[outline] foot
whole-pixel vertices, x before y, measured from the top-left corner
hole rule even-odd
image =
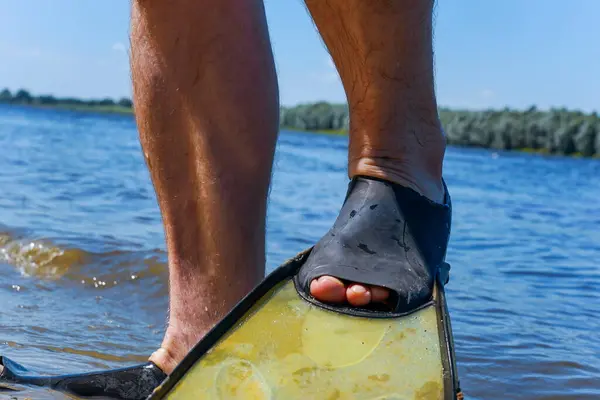
[[[322,276],[312,281],[310,285],[310,291],[313,296],[322,302],[336,304],[348,303],[354,306],[359,307],[364,306],[370,303],[384,303],[389,297],[390,293],[388,289],[382,287],[365,285],[358,283],[345,284],[337,278],[330,276]]]
[[[345,282],[333,276],[325,275],[311,281],[310,286],[310,292],[316,299],[325,303],[336,304],[349,304],[355,307],[363,307],[371,303],[386,303],[390,296],[390,290],[386,288],[379,286],[368,285],[357,282]],[[366,174],[408,187],[416,191],[434,202],[443,203],[444,191],[442,182],[430,182],[424,186],[417,185],[412,181],[407,181],[397,176],[391,177],[382,173],[374,173],[369,169],[370,174]]]

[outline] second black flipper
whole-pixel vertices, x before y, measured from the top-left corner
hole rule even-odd
[[[152,392],[167,377],[154,363],[148,363],[125,368],[87,373],[51,376],[42,376],[30,375],[28,370],[21,365],[5,357],[0,357],[0,363],[2,370],[0,374],[0,382],[8,382],[34,386],[40,386],[82,397],[98,397],[128,400],[137,400],[146,399]]]

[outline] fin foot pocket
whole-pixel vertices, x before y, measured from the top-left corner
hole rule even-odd
[[[324,235],[314,247],[295,279],[296,290],[306,300],[326,309],[352,315],[374,317],[395,317],[410,314],[431,304],[434,284],[436,280],[443,285],[448,282],[450,266],[444,261],[450,234],[452,210],[450,196],[444,182],[444,203],[436,203],[409,188],[379,179],[359,176],[351,181],[340,213],[331,230]],[[371,303],[367,306],[361,307],[330,304],[320,301],[310,294],[310,282],[324,275],[335,277],[343,281],[388,288],[391,296],[385,303]]]
[[[27,369],[21,365],[5,357],[0,357],[0,364],[2,368],[0,375],[0,382],[5,382],[25,385],[46,387],[59,391],[81,397],[100,397],[127,400],[139,400],[146,399],[158,385],[167,377],[155,364],[149,363],[118,369],[69,375],[47,376],[40,376],[30,375]]]

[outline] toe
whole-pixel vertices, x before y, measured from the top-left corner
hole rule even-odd
[[[339,279],[329,276],[322,276],[312,281],[310,285],[310,291],[312,296],[321,301],[333,303],[343,303],[346,299],[346,289],[343,283]]]
[[[347,300],[351,305],[356,306],[363,306],[370,303],[372,295],[369,289],[363,285],[359,284],[351,284],[346,291]]]
[[[390,293],[389,289],[378,286],[372,286],[370,287],[371,295],[371,301],[375,303],[380,303],[384,302],[389,298],[390,294]]]

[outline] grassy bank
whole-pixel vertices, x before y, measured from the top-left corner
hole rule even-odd
[[[129,114],[133,114],[133,107],[125,107],[117,105],[109,105],[105,106],[101,105],[90,106],[88,105],[78,105],[60,104],[55,105],[51,108],[56,108],[65,109],[73,111],[92,112],[106,113]]]
[[[58,103],[53,105],[35,104],[26,104],[25,106],[48,109],[57,109],[73,111],[78,112],[88,112],[101,113],[116,114],[133,115],[133,107],[125,107],[117,105],[79,105]]]
[[[301,129],[299,128],[286,126],[282,125],[281,127],[286,130],[290,131],[301,132],[320,133],[324,134],[335,135],[343,136],[348,134],[348,131],[344,129],[319,129],[315,130]]]

